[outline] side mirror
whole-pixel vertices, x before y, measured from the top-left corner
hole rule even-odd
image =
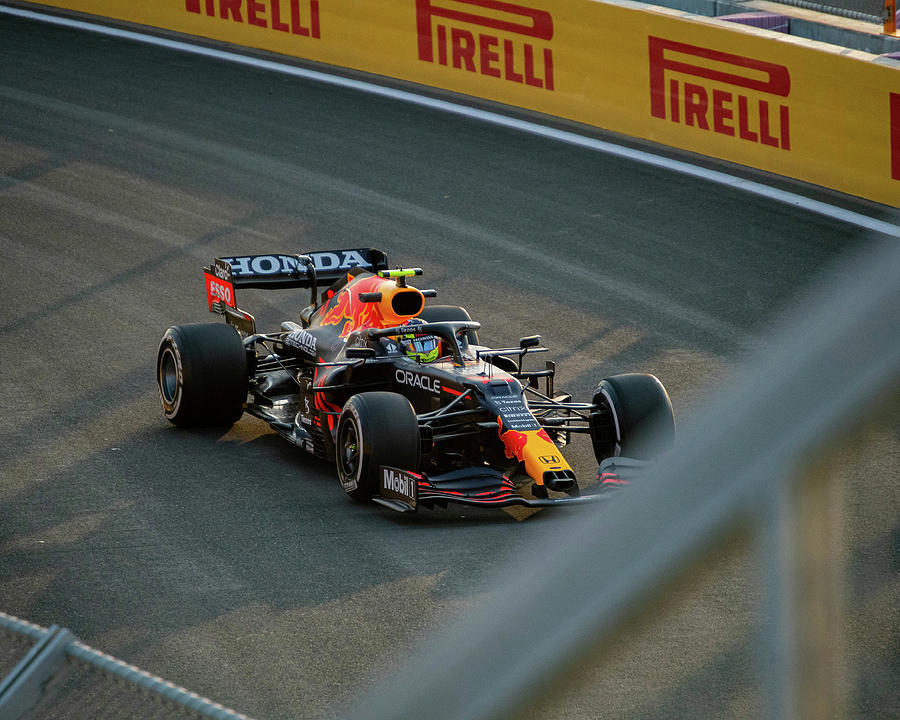
[[[373,359],[376,357],[376,353],[375,349],[368,347],[353,347],[351,348],[347,348],[345,352],[345,357],[349,359],[360,359],[364,360],[369,359]]]
[[[541,342],[541,335],[534,335],[526,337],[520,339],[520,349],[525,350],[529,348],[538,347]]]

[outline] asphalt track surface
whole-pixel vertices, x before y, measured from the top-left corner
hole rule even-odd
[[[556,532],[562,542],[572,512],[483,511],[456,507],[408,516],[346,500],[330,465],[311,459],[247,416],[226,433],[176,430],[162,417],[154,381],[156,346],[167,325],[208,320],[200,267],[216,255],[374,246],[385,250],[393,263],[423,267],[441,302],[462,304],[483,324],[482,341],[502,346],[539,332],[560,366],[559,385],[583,400],[605,375],[634,370],[654,372],[665,381],[681,418],[755,345],[758,334],[822,269],[871,241],[847,225],[721,187],[510,131],[384,99],[112,39],[0,16],[0,549],[0,609],[40,624],[66,626],[87,643],[251,715],[262,717],[334,717],[433,631],[480,600],[504,565]],[[741,564],[722,560],[725,585],[683,605],[671,631],[640,658],[615,665],[602,707],[575,704],[564,711],[568,717],[668,717],[753,707],[752,637],[746,635],[753,602]],[[304,300],[297,293],[248,291],[240,300],[264,329],[292,317]],[[579,445],[570,458],[585,478],[595,471],[588,447]]]

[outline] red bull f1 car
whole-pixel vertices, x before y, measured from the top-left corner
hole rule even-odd
[[[410,285],[422,269],[390,269],[386,255],[372,247],[294,255],[258,255],[217,258],[205,271],[209,311],[222,315],[225,322],[174,326],[165,331],[158,350],[157,379],[164,415],[177,426],[231,426],[245,411],[265,421],[278,434],[316,456],[335,462],[342,489],[354,500],[371,500],[399,511],[457,503],[495,507],[511,505],[541,506],[585,502],[606,496],[672,440],[675,418],[667,392],[655,376],[635,373],[608,377],[599,383],[590,402],[579,403],[554,388],[555,363],[547,362],[540,369],[526,369],[532,356],[546,351],[538,335],[522,338],[516,347],[493,349],[478,344],[479,324],[460,306],[425,304],[437,292]],[[310,291],[309,303],[275,332],[259,333],[254,317],[237,306],[236,290],[243,288],[298,288]],[[574,434],[588,434],[599,465],[595,482],[587,493],[563,453]]]

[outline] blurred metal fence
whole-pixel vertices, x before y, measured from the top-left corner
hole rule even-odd
[[[881,11],[881,2],[877,0],[832,0],[825,2],[815,2],[811,0],[777,0],[778,4],[786,5],[865,22],[881,25],[884,19]]]
[[[105,718],[171,718],[206,717],[221,720],[250,720],[244,715],[240,714],[79,642],[69,631],[56,626],[46,629],[0,612],[0,720],[17,720],[21,718],[51,718],[55,720],[81,720]]]
[[[848,657],[842,636],[852,630],[852,613],[842,611],[840,585],[847,549],[841,545],[841,485],[851,480],[863,488],[875,478],[844,464],[868,427],[886,439],[888,458],[879,458],[876,471],[889,507],[886,532],[890,559],[877,588],[887,596],[873,636],[885,645],[881,683],[887,687],[871,708],[857,702],[853,715],[890,718],[897,710],[897,577],[898,385],[900,378],[900,244],[892,241],[839,268],[769,336],[761,339],[759,354],[739,372],[734,382],[690,422],[672,453],[644,482],[634,485],[601,510],[574,517],[563,533],[555,528],[476,611],[433,640],[347,714],[355,720],[422,717],[438,720],[514,717],[661,717],[740,716],[837,718],[848,714]],[[614,684],[573,708],[567,688],[585,682],[584,660],[623,649],[622,633],[663,605],[678,580],[692,591],[704,566],[717,563],[715,548],[748,547],[757,575],[746,587],[756,598],[754,638],[732,652],[730,672],[746,686],[720,710],[675,708],[664,696],[653,711],[615,712]],[[676,641],[688,646],[707,620],[694,616]],[[678,663],[690,664],[693,648],[679,657]]]

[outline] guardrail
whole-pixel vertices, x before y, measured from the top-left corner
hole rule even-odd
[[[0,644],[7,657],[0,656],[0,662],[16,662],[4,679],[0,679],[0,720],[17,720],[24,716],[85,719],[151,716],[146,707],[148,701],[156,702],[153,717],[206,717],[218,720],[251,720],[246,716],[87,646],[76,639],[71,632],[55,625],[47,629],[0,612],[0,640],[5,636],[13,641]]]
[[[826,471],[829,451],[875,416],[896,428],[900,356],[896,319],[900,316],[900,246],[891,241],[856,262],[847,263],[783,323],[775,334],[761,341],[764,352],[738,374],[738,380],[703,410],[656,472],[602,509],[574,520],[563,536],[548,535],[527,558],[477,611],[428,644],[348,715],[355,720],[380,720],[420,716],[424,707],[432,720],[447,720],[529,716],[528,708],[543,708],[535,716],[559,716],[558,703],[539,704],[556,682],[565,684],[579,658],[608,650],[617,632],[633,619],[636,607],[644,618],[659,606],[662,590],[721,543],[752,531],[762,572],[756,587],[763,597],[759,614],[756,674],[764,688],[756,715],[775,718],[843,716],[846,658],[840,643],[841,616],[836,574],[843,551],[836,541],[834,481]],[[562,703],[564,689],[550,696]]]

